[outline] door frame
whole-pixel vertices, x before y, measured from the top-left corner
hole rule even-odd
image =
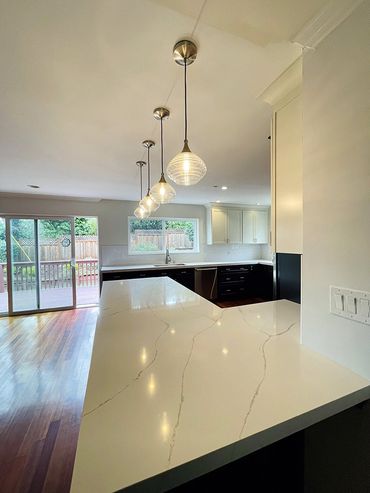
[[[76,279],[75,240],[75,216],[63,215],[49,215],[5,214],[0,214],[5,219],[6,227],[7,270],[8,308],[8,312],[0,314],[0,316],[14,316],[65,310],[71,310],[76,308]],[[39,240],[38,221],[43,219],[56,220],[66,220],[70,221],[71,227],[71,265],[72,301],[72,305],[50,308],[40,308],[40,289],[41,289],[39,277],[40,268],[39,253]],[[34,220],[35,236],[35,265],[37,266],[36,273],[36,286],[37,302],[38,308],[31,310],[13,311],[13,289],[11,272],[12,260],[10,225],[11,219],[27,219]]]

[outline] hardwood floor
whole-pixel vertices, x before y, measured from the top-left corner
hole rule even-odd
[[[36,315],[0,319],[0,492],[5,493],[65,493],[69,490],[89,367],[96,320],[98,313],[97,307],[69,311],[44,313]]]

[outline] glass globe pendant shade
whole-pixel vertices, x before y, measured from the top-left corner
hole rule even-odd
[[[159,208],[159,202],[155,201],[153,197],[151,197],[149,190],[148,192],[144,198],[139,202],[139,206],[143,208],[150,214],[155,211]]]
[[[191,151],[186,141],[183,150],[171,160],[167,167],[167,174],[172,181],[178,185],[189,186],[197,184],[205,175],[207,171],[206,165],[200,157],[193,153]]]
[[[135,209],[134,214],[137,219],[145,219],[149,217],[150,213],[139,204],[139,206]]]
[[[154,201],[160,204],[165,204],[170,202],[176,197],[176,193],[173,187],[168,183],[166,181],[163,172],[158,183],[153,186],[150,191],[150,195]]]

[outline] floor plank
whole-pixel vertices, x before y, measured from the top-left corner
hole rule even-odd
[[[83,402],[85,393],[96,321],[98,313],[97,307],[59,312],[53,312],[21,317],[0,318],[0,472],[2,493],[67,493],[69,490]]]

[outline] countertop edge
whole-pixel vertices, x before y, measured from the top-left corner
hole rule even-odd
[[[280,423],[221,448],[163,472],[121,489],[116,492],[145,493],[149,489],[153,492],[160,492],[176,487],[219,468],[289,436],[305,429],[337,414],[370,399],[370,384],[337,399]]]
[[[151,264],[136,265],[116,266],[103,266],[99,269],[103,273],[107,273],[124,271],[127,272],[141,270],[150,270],[173,269],[190,268],[205,267],[209,267],[241,265],[255,265],[259,264],[273,266],[272,261],[264,260],[258,260],[243,261],[221,262],[199,262],[179,264],[165,264],[156,266]]]

